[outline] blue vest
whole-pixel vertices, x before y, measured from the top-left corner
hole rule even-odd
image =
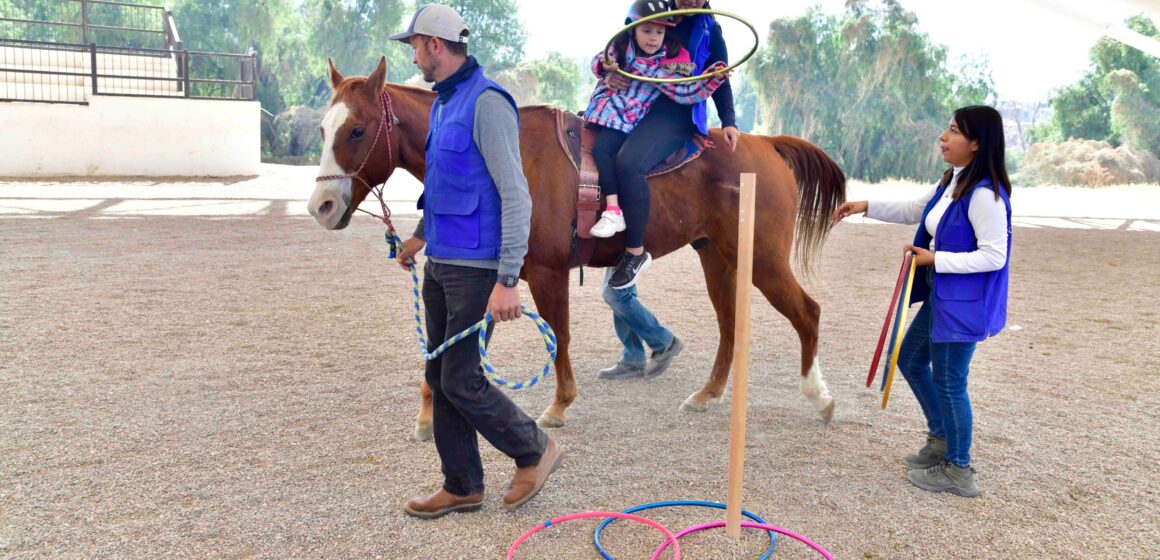
[[[712,30],[717,21],[709,14],[702,14],[693,17],[693,29],[690,36],[689,45],[689,50],[694,63],[694,76],[702,74],[711,53],[710,48]],[[693,106],[693,121],[701,135],[708,136],[708,112],[707,101],[701,101]]]
[[[424,228],[427,256],[448,259],[499,260],[502,240],[502,206],[497,187],[474,140],[474,119],[477,100],[488,89],[496,89],[516,108],[515,100],[497,84],[487,79],[481,69],[456,86],[456,91],[444,105],[437,97],[432,107],[426,146],[426,168],[423,193],[417,206],[424,211]]]
[[[927,284],[925,267],[916,271],[910,304],[921,302],[930,297],[932,316],[931,339],[936,343],[959,342],[979,342],[997,334],[1004,328],[1006,319],[1009,269],[1011,249],[1011,207],[1009,197],[1004,189],[999,190],[1006,207],[1007,223],[1007,260],[1002,269],[984,273],[958,274],[933,274],[933,286]],[[983,179],[968,193],[952,202],[936,228],[936,237],[932,239],[925,225],[927,216],[950,186],[939,188],[926,207],[913,244],[930,250],[960,253],[978,251],[977,237],[968,215],[970,201],[976,189],[992,190],[990,179]]]

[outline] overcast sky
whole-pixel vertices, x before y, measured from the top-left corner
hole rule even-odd
[[[968,2],[941,0],[900,0],[903,7],[918,14],[920,27],[936,42],[947,46],[952,61],[964,56],[987,59],[997,90],[1003,100],[1030,101],[1046,100],[1052,90],[1075,82],[1089,66],[1088,52],[1099,37],[1097,23],[1122,20],[1138,11],[1125,0],[973,0]],[[517,0],[520,5],[520,17],[528,32],[526,58],[540,58],[555,50],[571,57],[591,57],[621,27],[629,0]],[[713,8],[738,14],[750,21],[759,31],[764,45],[770,22],[779,17],[794,17],[804,14],[810,6],[820,5],[826,13],[839,13],[844,6],[845,0],[712,0]],[[743,25],[722,20],[732,58],[742,55],[752,46],[752,35]],[[1087,23],[1053,12],[1041,6],[1044,1],[1069,7],[1077,12],[1091,14]]]

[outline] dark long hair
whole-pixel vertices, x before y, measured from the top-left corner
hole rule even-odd
[[[626,58],[627,48],[631,41],[634,41],[634,33],[636,28],[632,28],[621,33],[613,40],[613,46],[616,57],[616,61],[620,68],[626,70]],[[684,47],[682,43],[673,32],[673,28],[666,26],[664,46],[666,57],[673,57]],[[638,45],[633,43],[638,56],[642,56]]]
[[[954,199],[959,199],[974,188],[980,182],[985,179],[990,179],[996,198],[1000,196],[998,189],[1003,188],[1010,197],[1011,191],[1011,183],[1005,166],[1005,138],[1002,117],[997,110],[990,106],[977,105],[960,108],[954,111],[953,118],[959,130],[968,140],[978,142],[978,149],[974,157],[961,174],[952,194]],[[940,187],[948,185],[953,175],[953,169],[948,169],[940,182]]]

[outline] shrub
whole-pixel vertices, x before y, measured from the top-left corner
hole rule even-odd
[[[1014,182],[1026,185],[1054,185],[1095,187],[1120,184],[1160,182],[1160,161],[1148,151],[1136,150],[1123,146],[1116,148],[1107,142],[1090,140],[1071,139],[1060,144],[1040,143],[1031,145],[1025,154]]]

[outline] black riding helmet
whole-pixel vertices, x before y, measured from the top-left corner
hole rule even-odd
[[[625,25],[628,25],[646,17],[661,13],[667,12],[672,10],[672,4],[670,0],[635,0],[632,5],[625,20]],[[650,22],[669,27],[675,27],[675,23],[671,17],[666,17],[653,20]]]

